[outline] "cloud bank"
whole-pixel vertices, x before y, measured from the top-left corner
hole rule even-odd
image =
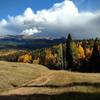
[[[64,0],[63,2],[54,4],[51,8],[47,9],[43,9],[35,13],[31,8],[27,8],[24,12],[23,14],[15,16],[8,16],[8,20],[4,19],[3,18],[0,22],[0,34],[15,34],[19,35],[20,34],[26,35],[43,36],[52,36],[57,37],[62,36],[66,36],[67,33],[72,33],[74,38],[85,38],[100,37],[100,12],[93,13],[91,12],[79,12],[78,9],[72,1],[68,0]]]

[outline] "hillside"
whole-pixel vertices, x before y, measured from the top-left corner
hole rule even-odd
[[[34,63],[34,65],[26,63],[27,64],[21,63],[13,63],[0,61],[0,80],[3,80],[1,81],[0,82],[0,90],[1,92],[5,90],[12,89],[15,87],[18,87],[22,84],[28,81],[33,80],[38,77],[40,77],[40,76],[45,74],[48,70],[47,68],[41,65],[35,65]]]
[[[0,62],[0,92],[0,100],[67,100],[65,99],[72,100],[83,100],[89,98],[87,99],[94,100],[100,100],[100,74],[91,73],[83,73],[71,72],[60,70],[61,71],[50,70],[43,66],[42,65],[18,63],[2,62]]]

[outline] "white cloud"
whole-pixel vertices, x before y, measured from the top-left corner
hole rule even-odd
[[[27,29],[25,30],[20,34],[25,35],[31,35],[42,32],[40,31],[36,28],[35,27],[32,29]]]
[[[86,12],[82,13],[78,11],[78,9],[72,1],[68,0],[64,0],[63,2],[54,4],[50,9],[45,9],[38,11],[35,13],[33,12],[31,8],[27,8],[22,15],[14,16],[16,17],[10,16],[9,15],[8,20],[2,19],[4,20],[0,21],[0,33],[9,34],[25,34],[29,35],[34,34],[32,35],[47,36],[65,36],[67,32],[68,33],[73,33],[73,36],[76,37],[80,37],[80,38],[84,36],[85,37],[91,37],[93,34],[93,37],[99,36],[100,38],[100,30],[99,25],[100,27],[100,21],[99,16],[100,18],[100,12],[94,13],[90,12]]]
[[[1,22],[1,24],[2,26],[7,24],[7,22],[4,18]]]

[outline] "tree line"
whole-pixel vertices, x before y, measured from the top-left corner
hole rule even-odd
[[[92,45],[94,46],[87,47],[86,42],[86,41],[79,42],[81,43],[79,45],[77,42],[77,48],[79,48],[79,50],[76,54],[76,58],[74,58],[75,55],[73,54],[73,50],[72,46],[73,42],[70,34],[69,34],[67,39],[66,42],[66,49],[65,47],[66,51],[66,56],[64,56],[66,60],[65,59],[65,63],[67,60],[67,64],[63,65],[65,66],[65,70],[81,71],[84,72],[100,72],[100,43],[99,39],[96,38],[94,42],[92,39],[93,44]],[[75,50],[75,45],[74,48]]]
[[[28,51],[27,50],[19,51],[17,49],[17,51],[13,53],[8,53],[8,55],[6,51],[4,56],[2,52],[2,56],[0,56],[0,60],[4,60],[8,61],[17,62],[29,63],[40,64],[44,65],[51,69],[60,70],[69,70],[73,71],[90,72],[100,72],[100,40],[98,39],[92,40],[94,39],[84,40],[73,40],[71,35],[69,34],[65,42],[66,43],[62,43],[49,47],[50,48],[45,48],[39,49]]]

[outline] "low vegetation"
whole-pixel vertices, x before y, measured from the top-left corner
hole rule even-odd
[[[1,92],[5,90],[12,89],[20,86],[24,83],[31,80],[41,76],[43,73],[43,75],[48,72],[48,69],[47,68],[42,66],[43,65],[39,65],[33,64],[35,65],[29,64],[15,63],[5,62],[1,61],[0,64],[0,90]]]
[[[75,100],[85,100],[83,99],[87,97],[90,98],[92,100],[99,100],[96,98],[100,98],[100,74],[92,73],[82,73],[59,70],[59,71],[50,70],[43,66],[42,65],[32,64],[24,63],[26,64],[20,63],[13,63],[0,61],[0,81],[0,98],[4,98],[2,100],[6,97],[7,97],[7,100],[18,100],[18,98],[21,100],[25,100],[28,98],[29,98],[28,100],[66,100],[67,97],[68,99],[69,100],[73,100],[73,99],[73,96],[77,98]],[[84,96],[82,95],[86,95],[86,97]],[[17,98],[16,96],[17,94]],[[39,99],[40,98],[42,99]]]

